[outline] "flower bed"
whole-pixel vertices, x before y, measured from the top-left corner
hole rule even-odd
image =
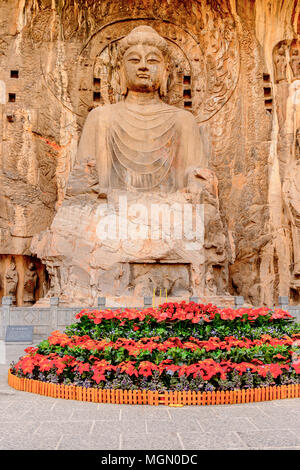
[[[112,311],[84,310],[76,315],[78,322],[68,327],[64,333],[55,330],[47,340],[43,341],[36,347],[26,348],[26,354],[17,363],[11,365],[11,377],[61,386],[76,386],[80,389],[111,390],[141,392],[146,391],[169,394],[183,392],[200,394],[239,391],[248,393],[249,401],[255,389],[278,389],[283,386],[295,387],[293,396],[298,396],[300,371],[299,349],[300,341],[300,324],[294,323],[289,313],[279,310],[273,311],[267,308],[253,309],[219,309],[215,306],[181,302],[164,304],[159,307],[142,310],[130,309]]]

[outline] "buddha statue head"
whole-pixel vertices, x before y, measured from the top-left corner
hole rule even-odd
[[[125,37],[119,42],[117,59],[118,67],[119,82],[122,95],[126,97],[128,90],[147,93],[154,92],[158,92],[160,97],[166,96],[167,92],[167,85],[170,72],[170,56],[167,41],[162,37],[152,28],[148,26],[140,26],[135,28]]]

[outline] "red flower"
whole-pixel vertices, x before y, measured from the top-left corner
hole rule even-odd
[[[131,376],[133,375],[138,376],[138,372],[135,367],[136,362],[132,361],[127,361],[129,362],[124,362],[120,363],[117,367],[120,371],[120,372],[124,372]]]
[[[35,366],[35,362],[34,358],[29,356],[27,356],[20,358],[20,359],[16,365],[16,368],[17,370],[22,369],[22,370],[24,374],[30,373],[30,374],[32,373]]]
[[[284,359],[284,360],[288,358],[280,354],[277,354],[273,356],[273,358]]]
[[[46,357],[43,357],[39,362],[39,367],[40,371],[50,371],[54,364],[52,360],[50,360]]]
[[[48,339],[49,343],[53,345],[58,345],[65,346],[69,344],[71,340],[66,334],[60,332],[60,331],[57,330],[52,332]]]
[[[272,315],[272,319],[277,319],[290,318],[294,318],[288,312],[284,311],[281,309],[276,309]]]
[[[142,375],[146,377],[151,376],[152,376],[153,371],[157,371],[158,369],[158,367],[154,364],[148,361],[143,361],[142,363],[141,361],[138,371],[139,371],[139,375]]]
[[[90,369],[90,364],[86,363],[79,362],[77,365],[76,369],[77,369],[80,374],[82,374],[84,372],[88,372]]]
[[[36,347],[29,347],[24,350],[27,354],[32,355],[34,355],[38,350],[38,348]]]

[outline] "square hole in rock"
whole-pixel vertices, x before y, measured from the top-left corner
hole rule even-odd
[[[267,97],[271,96],[271,87],[264,87],[264,96]]]
[[[183,97],[186,98],[191,98],[191,90],[189,89],[185,89],[183,92]]]
[[[101,95],[100,92],[93,92],[93,101],[96,102],[100,102]]]

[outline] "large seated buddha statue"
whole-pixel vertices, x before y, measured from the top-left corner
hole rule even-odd
[[[167,104],[162,100],[167,94],[171,60],[167,42],[152,27],[142,26],[134,29],[118,43],[117,64],[117,74],[122,100],[116,103],[97,107],[89,113],[84,125],[75,162],[71,171],[66,191],[66,196],[59,208],[50,228],[34,238],[30,249],[46,264],[50,278],[51,286],[48,296],[60,296],[66,303],[80,305],[95,305],[96,296],[112,296],[117,305],[140,305],[141,298],[163,288],[171,296],[205,295],[208,276],[213,293],[221,290],[226,273],[225,239],[218,204],[217,180],[213,172],[207,168],[207,160],[199,128],[191,112]],[[131,228],[140,225],[132,211],[142,207],[152,217],[153,203],[171,207],[182,207],[205,204],[205,248],[186,249],[186,239],[169,235],[169,227],[165,231],[167,236],[160,239],[146,235],[143,239],[122,234],[128,221]],[[119,202],[121,195],[133,204],[125,216]],[[99,234],[99,227],[106,223],[110,231],[108,239]],[[149,234],[151,219],[144,218],[141,232]],[[115,233],[116,213],[119,221],[119,238],[110,237]],[[193,229],[187,229],[188,242]],[[214,280],[215,271],[219,279]],[[127,304],[126,296],[131,299]]]
[[[164,192],[176,191],[187,186],[189,172],[196,167],[205,168],[207,164],[197,123],[191,112],[164,103],[162,99],[167,93],[170,64],[170,59],[167,41],[149,26],[141,26],[132,30],[130,34],[120,41],[118,49],[118,77],[120,89],[124,100],[114,104],[99,106],[89,113],[84,126],[74,168],[70,177],[67,195],[73,195],[97,190],[100,197],[105,197],[110,189],[120,189],[146,191],[158,189]]]

